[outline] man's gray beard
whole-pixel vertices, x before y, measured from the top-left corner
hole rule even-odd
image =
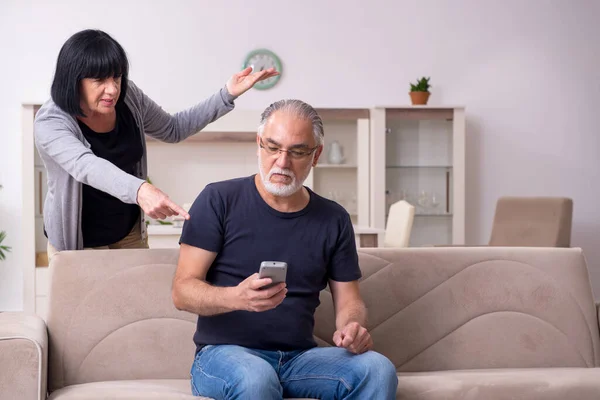
[[[305,175],[300,181],[290,169],[282,169],[275,166],[271,168],[268,174],[265,175],[262,168],[262,159],[259,152],[258,163],[259,171],[261,179],[266,190],[272,195],[280,197],[288,197],[294,194],[303,187],[304,182],[308,176],[311,168],[307,168]],[[285,175],[291,178],[293,180],[288,184],[270,182],[270,177],[275,173]]]

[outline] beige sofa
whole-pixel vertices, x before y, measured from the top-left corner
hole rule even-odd
[[[397,367],[399,378],[397,399],[444,400],[565,399],[600,400],[600,342],[597,311],[593,299],[584,256],[579,249],[475,247],[454,248],[361,249],[360,262],[364,275],[360,288],[370,311],[370,328],[377,350],[388,356]],[[189,382],[189,372],[194,350],[192,339],[196,317],[173,308],[169,291],[178,253],[175,249],[61,252],[52,260],[50,306],[47,325],[36,316],[13,313],[0,313],[0,399],[45,399],[47,387],[50,399],[192,399]],[[322,292],[322,305],[318,308],[315,335],[320,345],[330,345],[333,331],[332,302],[328,292]]]

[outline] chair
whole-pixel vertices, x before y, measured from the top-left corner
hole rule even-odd
[[[408,247],[415,213],[415,207],[403,199],[390,206],[389,214],[388,216],[383,247]]]
[[[562,197],[514,197],[506,196],[498,199],[495,212],[489,246],[553,247],[570,247],[573,206],[573,199]]]

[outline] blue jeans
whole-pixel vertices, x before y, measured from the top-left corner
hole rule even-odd
[[[342,348],[332,347],[319,347],[304,351],[281,352],[250,349],[234,345],[210,345],[202,348],[196,357],[191,369],[191,383],[193,395],[210,397],[214,399],[267,400],[287,398],[309,398],[325,400],[334,399],[361,399],[392,400],[396,398],[396,393],[398,380],[394,366],[386,357],[371,350],[358,356]]]

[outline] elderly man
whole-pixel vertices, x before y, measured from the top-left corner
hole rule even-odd
[[[197,350],[190,374],[193,394],[219,399],[281,399],[285,396],[324,399],[395,399],[397,378],[394,366],[386,357],[371,350],[373,343],[366,326],[367,313],[359,292],[358,280],[361,276],[351,218],[340,205],[318,195],[302,185],[323,150],[323,124],[318,114],[309,104],[296,100],[283,100],[270,105],[262,114],[257,136],[258,174],[210,184],[201,192],[190,209],[190,219],[184,223],[179,261],[173,284],[173,300],[176,308],[198,314],[197,329],[194,338]],[[317,347],[313,338],[314,312],[319,303],[319,293],[328,283],[334,299],[337,329],[332,338],[337,347]],[[271,278],[259,278],[258,270],[262,261],[283,261],[288,265],[286,282],[265,288],[271,283]]]

